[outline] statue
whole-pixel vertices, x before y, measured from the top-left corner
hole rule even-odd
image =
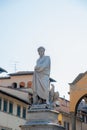
[[[52,83],[51,85],[51,88],[49,93],[49,97],[50,103],[51,103],[55,106],[57,106],[57,102],[59,97],[59,92],[58,91],[56,92],[54,91],[55,87]]]
[[[33,82],[32,81],[33,95],[33,104],[38,104],[46,102],[44,103],[49,104],[49,98],[50,84],[49,75],[50,77],[50,64],[51,66],[50,58],[49,56],[45,56],[45,48],[43,47],[39,47],[37,51],[38,51],[39,57],[39,58],[36,63],[36,65],[34,69]]]

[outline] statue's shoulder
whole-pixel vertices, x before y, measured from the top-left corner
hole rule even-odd
[[[51,60],[50,61],[50,56],[46,56],[48,61],[50,62]]]
[[[45,56],[45,58],[50,59],[50,56]]]

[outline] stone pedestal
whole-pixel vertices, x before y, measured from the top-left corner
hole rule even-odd
[[[66,130],[62,127],[57,125],[52,124],[48,125],[50,124],[45,125],[47,124],[40,125],[42,124],[37,124],[39,125],[33,125],[29,126],[31,125],[26,126],[22,126],[21,129],[22,130]]]
[[[58,112],[55,111],[50,108],[52,107],[45,105],[47,104],[42,104],[44,105],[33,105],[28,111],[29,115],[28,113],[28,119],[25,125],[21,126],[21,129],[24,130],[65,130],[62,126],[58,125],[57,121],[58,123]]]

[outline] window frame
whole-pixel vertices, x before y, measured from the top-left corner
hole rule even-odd
[[[13,114],[13,102],[9,101],[9,113],[12,114]]]
[[[21,117],[21,106],[19,105],[17,105],[17,116],[20,117]]]
[[[0,110],[2,110],[2,98],[0,96]]]
[[[65,130],[69,130],[69,126],[70,126],[69,122],[64,121],[64,126]]]
[[[8,112],[8,101],[9,100],[5,99],[3,101],[3,110],[4,112]]]
[[[26,119],[26,107],[23,107],[22,116],[22,118]]]

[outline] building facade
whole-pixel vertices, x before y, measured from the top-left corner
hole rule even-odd
[[[32,80],[33,72],[31,71],[22,71],[24,72],[19,72],[10,74],[4,77],[0,77],[0,118],[0,130],[20,130],[20,127],[18,126],[25,124],[26,121],[28,117],[27,116],[29,104],[31,104],[30,97],[31,97],[33,93],[32,88]],[[72,123],[70,109],[70,101],[69,101],[64,98],[59,97],[58,101],[58,105],[55,108],[55,110],[59,112],[62,116],[62,120],[57,119],[59,124],[64,126],[65,128],[65,130],[72,130]],[[79,109],[78,107],[78,112],[76,120],[76,130],[86,130],[87,128],[86,114],[87,114],[84,110],[83,112],[81,106]],[[81,111],[83,114],[83,118],[81,118]],[[55,80],[50,78],[50,82]],[[79,113],[80,111],[80,115]]]
[[[26,122],[27,116],[28,103],[28,100],[22,100],[22,98],[18,96],[21,94],[21,95],[25,95],[24,92],[18,92],[16,93],[17,90],[11,90],[11,88],[4,88],[0,87],[0,130],[17,130],[21,129],[19,127],[20,124],[24,124]]]

